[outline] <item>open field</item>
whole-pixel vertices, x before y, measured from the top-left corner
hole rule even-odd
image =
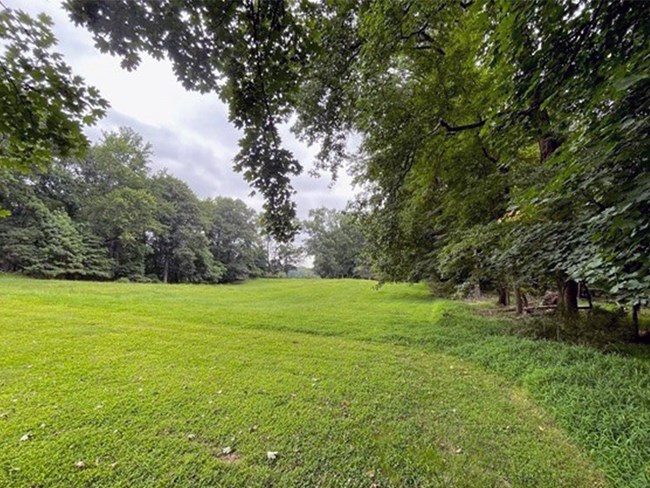
[[[623,355],[605,354],[587,348],[522,339],[503,334],[506,324],[476,314],[467,304],[430,299],[423,286],[391,285],[375,291],[371,282],[346,280],[259,280],[231,286],[156,285],[44,281],[0,275],[0,485],[9,487],[52,486],[378,487],[646,487],[650,485],[650,357],[642,346]],[[269,460],[268,451],[279,453]]]

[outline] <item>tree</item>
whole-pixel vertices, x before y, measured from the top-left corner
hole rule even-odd
[[[568,314],[577,311],[576,281],[607,284],[609,292],[634,304],[646,301],[649,291],[646,259],[650,228],[647,207],[647,139],[640,131],[647,131],[648,91],[648,11],[628,2],[580,1],[539,1],[508,3],[379,2],[342,9],[321,24],[325,40],[349,40],[337,50],[323,49],[317,53],[306,93],[298,105],[300,128],[311,140],[339,141],[353,128],[363,135],[356,177],[368,185],[364,201],[367,233],[375,260],[386,279],[419,279],[447,272],[449,264],[474,263],[450,280],[476,279],[488,269],[495,281],[520,286],[544,287],[557,282]],[[488,253],[473,240],[489,233],[498,249]]]
[[[102,99],[96,89],[85,85],[81,77],[75,76],[60,54],[54,51],[56,40],[51,30],[52,20],[44,14],[34,18],[25,13],[2,7],[0,14],[0,112],[0,166],[26,170],[35,166],[47,166],[55,155],[64,157],[81,154],[88,146],[88,141],[82,131],[83,125],[91,125],[104,115],[109,103]]]
[[[303,226],[308,236],[305,245],[305,252],[314,257],[314,270],[321,278],[347,278],[358,277],[361,270],[357,268],[361,264],[359,259],[364,243],[363,236],[357,227],[352,215],[339,211],[322,208],[309,211],[309,220],[304,222]]]
[[[140,279],[145,275],[145,260],[150,251],[147,241],[147,236],[158,228],[156,217],[156,199],[147,185],[151,152],[150,145],[144,142],[138,134],[129,129],[122,128],[117,131],[104,133],[101,141],[91,148],[87,156],[77,161],[70,167],[80,182],[81,218],[87,221],[95,234],[102,238],[114,263],[113,276]]]
[[[137,280],[145,275],[145,259],[149,252],[147,244],[147,234],[154,231],[158,225],[155,219],[156,201],[151,192],[141,189],[123,188],[114,190],[105,195],[98,197],[88,216],[95,233],[103,238],[115,267],[113,273],[116,278],[124,277]]]
[[[84,206],[91,203],[98,194],[105,194],[124,187],[145,188],[147,179],[150,173],[150,166],[152,154],[152,147],[133,129],[122,127],[114,131],[103,132],[100,141],[93,146],[84,157],[68,162],[69,170],[82,182]]]
[[[150,255],[151,271],[165,282],[214,282],[219,280],[225,272],[224,266],[213,258],[202,220],[201,205],[197,197],[185,183],[163,171],[151,179],[151,190],[157,200],[156,211],[157,228],[150,235],[149,242],[154,252]]]
[[[298,269],[298,265],[303,255],[304,250],[292,243],[281,242],[273,239],[270,235],[266,237],[267,256],[267,273],[271,276],[276,276],[289,277],[290,272]]]
[[[521,144],[532,139],[538,142],[541,164],[531,175],[535,179],[517,203],[527,221],[549,222],[560,246],[549,252],[560,288],[564,308],[575,313],[577,280],[593,279],[594,275],[587,277],[574,262],[608,263],[599,233],[590,222],[599,215],[617,213],[620,220],[637,222],[639,229],[645,226],[640,207],[633,204],[625,207],[630,213],[625,217],[618,213],[623,207],[615,200],[624,196],[616,191],[611,198],[602,198],[602,191],[609,186],[611,178],[618,177],[622,187],[634,193],[637,180],[641,189],[645,184],[639,164],[647,152],[634,129],[643,129],[643,113],[647,111],[648,37],[650,30],[644,18],[647,12],[628,3],[586,1],[579,4],[568,2],[529,2],[519,5],[508,5],[493,14],[498,23],[494,33],[494,60],[502,69],[495,79],[508,97],[503,100],[513,114],[522,114],[525,132],[511,140],[511,144]],[[647,248],[648,234],[641,231],[627,249],[618,248],[627,260]],[[623,281],[625,267],[634,273],[643,265],[629,261],[616,273],[611,265],[607,272],[614,272]],[[542,47],[538,49],[521,49],[521,45]],[[629,131],[621,130],[623,123],[633,129]]]
[[[75,278],[105,279],[110,277],[110,263],[102,246],[83,224],[74,222],[66,212],[58,208],[51,209],[38,196],[35,190],[37,185],[28,183],[25,176],[5,169],[0,180],[0,203],[10,211],[10,216],[0,220],[0,269],[14,272],[19,271],[32,276],[48,278]]]
[[[264,265],[263,252],[258,223],[259,218],[256,212],[250,208],[241,200],[224,197],[216,197],[202,202],[202,210],[210,249],[215,260],[225,266],[225,272],[219,279],[224,282],[231,282],[244,280],[250,277],[261,276]]]

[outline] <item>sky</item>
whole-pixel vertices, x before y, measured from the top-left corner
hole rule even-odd
[[[228,122],[228,109],[215,93],[205,95],[186,91],[174,76],[171,63],[166,60],[158,61],[146,55],[137,70],[129,72],[120,68],[120,59],[99,52],[95,47],[91,36],[84,28],[75,26],[69,19],[59,0],[2,0],[8,8],[21,9],[31,14],[46,13],[54,20],[53,30],[59,42],[56,50],[62,54],[74,73],[83,77],[88,84],[95,86],[111,105],[106,117],[93,127],[85,129],[90,140],[97,141],[103,132],[127,125],[139,133],[153,146],[152,169],[157,170],[165,168],[189,185],[200,197],[227,196],[241,199],[257,210],[261,210],[262,200],[260,196],[250,196],[251,190],[241,175],[232,170],[232,161],[238,150],[239,132]],[[317,179],[308,175],[318,148],[308,146],[295,139],[287,127],[283,127],[281,133],[285,147],[293,152],[306,171],[293,180],[299,219],[307,218],[310,209],[323,206],[342,209],[353,196],[351,178],[342,172],[334,183],[328,173]]]

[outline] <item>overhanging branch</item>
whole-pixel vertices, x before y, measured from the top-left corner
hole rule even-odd
[[[468,124],[456,126],[450,124],[441,118],[439,122],[441,126],[445,128],[448,132],[452,132],[452,133],[479,128],[485,125],[486,121],[484,120],[480,120],[476,122]]]

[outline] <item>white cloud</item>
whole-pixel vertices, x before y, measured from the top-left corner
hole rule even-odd
[[[158,61],[143,55],[143,62],[137,70],[130,72],[121,69],[119,60],[96,50],[90,35],[85,29],[74,26],[58,2],[50,0],[4,0],[8,7],[22,9],[33,14],[44,12],[54,19],[54,31],[59,41],[58,49],[72,67],[74,72],[84,77],[89,84],[96,86],[112,106],[108,116],[87,133],[96,140],[102,130],[108,130],[127,124],[153,145],[155,170],[165,168],[188,184],[202,197],[221,195],[240,198],[259,211],[262,202],[259,196],[249,197],[250,189],[242,176],[232,170],[232,160],[238,149],[238,131],[228,123],[228,110],[215,94],[204,95],[186,91],[176,79],[170,61]],[[342,173],[334,185],[328,175],[315,179],[308,176],[317,148],[307,146],[296,139],[285,126],[281,133],[284,142],[305,168],[305,172],[294,180],[299,217],[305,218],[310,209],[322,206],[342,208],[353,195],[351,179]]]

